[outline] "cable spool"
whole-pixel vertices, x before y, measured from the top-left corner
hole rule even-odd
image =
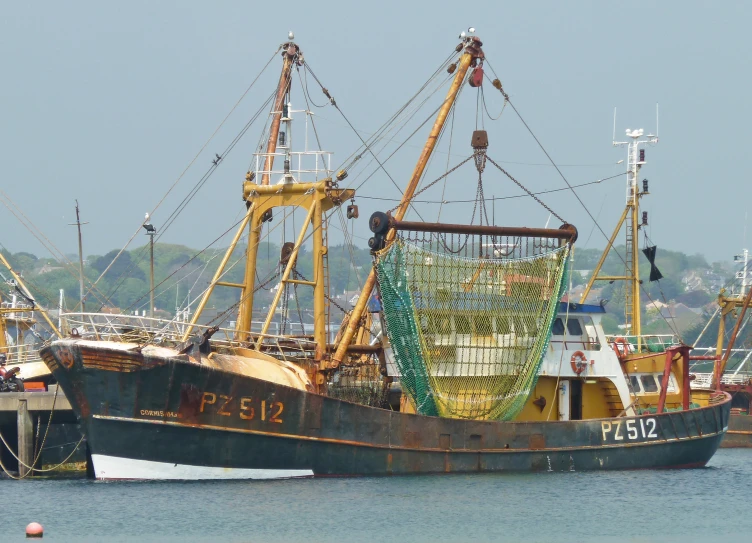
[[[376,235],[368,240],[368,244],[372,252],[376,252],[384,248],[386,244],[386,240],[385,237],[389,229],[389,217],[386,213],[380,212],[374,212],[369,219],[369,229]]]

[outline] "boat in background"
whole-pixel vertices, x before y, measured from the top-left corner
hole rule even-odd
[[[46,384],[51,378],[51,373],[40,357],[39,349],[45,340],[37,331],[37,321],[34,314],[40,314],[51,332],[58,337],[62,337],[57,328],[45,310],[37,305],[22,280],[2,253],[0,253],[0,264],[8,270],[13,278],[5,282],[15,291],[8,300],[4,300],[0,292],[0,354],[4,354],[8,367],[19,366],[18,376],[33,390],[45,390]],[[34,337],[34,341],[28,341],[30,335]]]
[[[697,360],[698,369],[710,369],[711,371],[694,371],[695,378],[692,383],[693,388],[711,388],[716,387],[730,394],[732,399],[728,433],[720,445],[725,448],[752,447],[752,369],[749,365],[752,361],[752,350],[748,347],[735,347],[739,335],[749,322],[750,317],[747,313],[752,303],[752,286],[748,283],[749,271],[749,252],[745,249],[733,259],[743,266],[734,276],[740,280],[737,290],[735,285],[721,290],[718,297],[718,307],[716,312],[711,318],[696,343],[700,342],[702,335],[716,315],[720,316],[715,348],[697,349],[698,354],[692,358]],[[736,317],[736,321],[731,331],[731,336],[726,338],[729,328],[729,319]]]

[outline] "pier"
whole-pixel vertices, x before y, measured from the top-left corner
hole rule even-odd
[[[24,477],[28,475],[28,468],[23,465],[31,466],[37,453],[35,449],[40,433],[44,435],[48,423],[52,425],[63,424],[75,424],[77,420],[69,402],[61,390],[56,393],[53,385],[48,392],[36,392],[0,393],[0,432],[10,448],[16,447],[14,452],[23,464],[17,462],[4,445],[0,442],[0,457],[6,467],[17,465],[19,476]]]

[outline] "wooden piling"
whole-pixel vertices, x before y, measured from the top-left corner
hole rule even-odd
[[[31,466],[33,461],[34,448],[33,443],[34,428],[32,414],[28,411],[27,399],[19,399],[18,403],[17,412],[18,446],[18,457],[20,460],[18,468],[19,475],[23,477],[27,476],[29,469],[25,466]]]

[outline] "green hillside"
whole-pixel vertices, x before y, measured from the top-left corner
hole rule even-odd
[[[715,307],[714,301],[721,287],[730,284],[735,271],[730,263],[708,263],[701,254],[687,255],[681,252],[658,249],[656,263],[665,278],[657,282],[649,282],[650,265],[645,258],[641,257],[642,298],[644,333],[679,333],[687,342],[694,339]],[[85,274],[89,285],[102,276],[94,290],[86,296],[86,311],[99,311],[106,307],[116,308],[123,312],[148,311],[149,297],[149,251],[147,245],[125,252],[111,265],[118,249],[103,255],[89,255],[85,261]],[[161,316],[169,317],[192,302],[192,308],[208,285],[224,253],[223,249],[196,250],[185,246],[157,243],[155,247],[155,305]],[[57,308],[60,289],[64,290],[66,310],[79,310],[78,259],[73,256],[65,263],[24,252],[4,253],[14,268],[22,274],[37,301],[46,307]],[[331,295],[336,305],[349,309],[348,299],[358,290],[371,265],[371,257],[367,249],[341,245],[330,247],[328,255]],[[281,248],[275,243],[263,243],[258,252],[256,307],[265,307],[272,301]],[[624,283],[597,282],[587,301],[595,303],[605,303],[607,312],[603,325],[609,333],[618,333],[624,320]],[[570,301],[579,301],[585,284],[602,254],[598,249],[575,249]],[[234,318],[234,306],[239,298],[239,289],[217,286],[209,304],[209,313],[215,315],[225,311]],[[309,287],[297,286],[297,295],[288,303],[291,317],[298,314],[308,323],[313,294]],[[244,251],[239,248],[231,258],[232,267],[222,280],[235,283],[243,282]],[[620,246],[606,258],[602,274],[623,275],[624,263],[615,252],[624,255],[624,247]],[[297,269],[303,278],[313,278],[311,260],[307,248],[302,248]],[[666,309],[645,308],[651,302],[668,305]]]

